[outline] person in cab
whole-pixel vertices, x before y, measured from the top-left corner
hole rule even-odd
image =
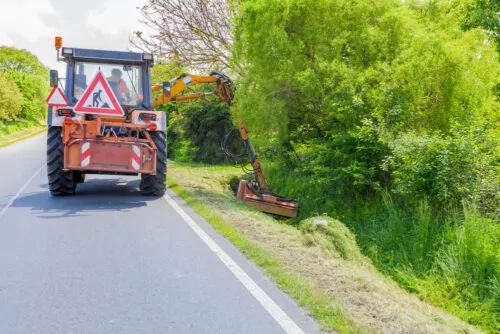
[[[125,104],[129,102],[131,98],[129,90],[126,83],[122,78],[122,72],[119,68],[114,68],[111,73],[112,75],[106,79],[111,87],[120,104]]]

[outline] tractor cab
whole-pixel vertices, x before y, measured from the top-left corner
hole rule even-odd
[[[140,109],[152,109],[150,69],[153,65],[153,55],[145,53],[114,51],[98,50],[64,47],[60,55],[58,54],[58,60],[66,62],[66,72],[64,93],[68,101],[68,106],[75,106],[99,71],[102,74],[111,88],[114,95],[125,112],[126,116],[131,110]],[[57,82],[57,71],[51,71],[52,78],[51,83]],[[105,101],[99,101],[104,105]]]

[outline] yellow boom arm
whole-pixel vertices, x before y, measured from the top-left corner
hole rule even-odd
[[[206,96],[214,94],[224,101],[231,105],[234,97],[231,85],[231,80],[225,75],[219,72],[214,71],[208,76],[204,76],[183,74],[176,78],[161,85],[152,85],[152,91],[155,92],[162,90],[162,94],[158,95],[153,102],[153,107],[173,101],[182,101],[202,98]],[[215,92],[199,92],[184,94],[180,94],[190,87],[202,83],[216,83],[217,85]]]

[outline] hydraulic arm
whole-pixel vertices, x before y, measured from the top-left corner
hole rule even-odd
[[[246,153],[252,166],[255,176],[255,180],[248,182],[245,180],[241,180],[238,189],[237,198],[261,211],[287,217],[296,217],[298,212],[298,204],[294,201],[275,194],[271,192],[271,186],[268,184],[259,160],[253,149],[246,129],[241,121],[238,124],[239,132],[244,145]],[[160,85],[155,85],[151,88],[153,92],[162,91],[156,98],[153,103],[154,107],[166,103],[176,101],[183,101],[202,98],[214,94],[231,106],[234,96],[231,79],[225,75],[219,72],[213,72],[208,76],[204,76],[183,74],[176,78]],[[216,83],[216,88],[214,92],[197,92],[182,94],[190,86],[202,83]]]

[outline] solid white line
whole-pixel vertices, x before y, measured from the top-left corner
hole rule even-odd
[[[214,252],[223,263],[243,285],[257,300],[264,308],[278,323],[286,333],[302,334],[304,333],[286,313],[259,287],[237,263],[199,226],[172,198],[167,192],[164,197],[164,198],[183,219],[188,225],[209,248],[213,252]]]
[[[44,165],[42,165],[27,181],[18,191],[9,201],[2,209],[0,212],[0,220],[2,217],[13,203],[21,194],[27,187],[31,182],[41,171],[43,169]]]

